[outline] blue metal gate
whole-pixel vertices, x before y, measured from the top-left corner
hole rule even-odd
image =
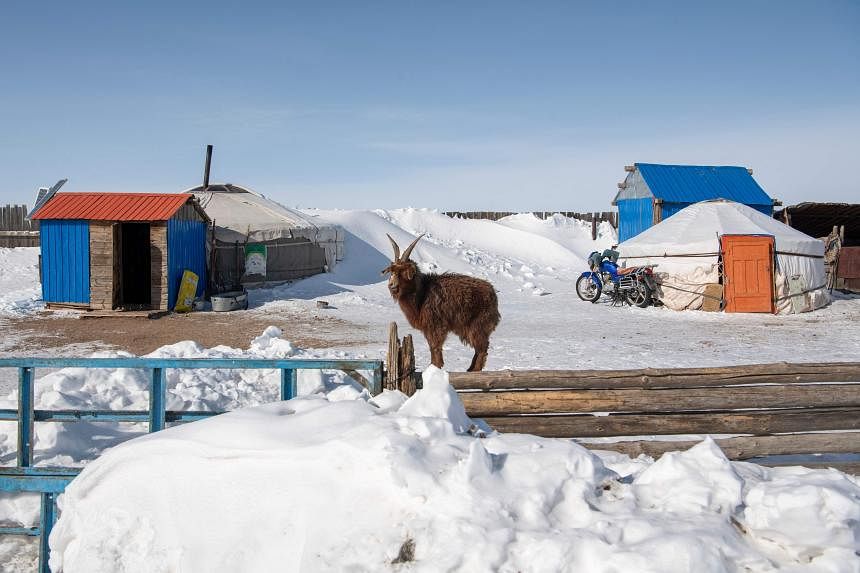
[[[0,367],[13,367],[19,370],[18,409],[0,409],[0,421],[17,421],[18,430],[16,467],[0,467],[0,491],[13,493],[36,492],[42,495],[39,527],[0,527],[0,534],[40,536],[39,573],[49,573],[48,560],[48,538],[57,516],[56,498],[80,472],[80,468],[48,467],[33,467],[34,422],[73,422],[77,421],[148,422],[148,432],[163,430],[169,422],[189,422],[224,413],[211,411],[203,412],[166,411],[167,386],[166,369],[202,368],[207,369],[280,369],[280,398],[285,401],[297,395],[297,371],[301,369],[328,370],[371,370],[373,375],[368,388],[373,395],[380,393],[383,379],[383,362],[378,360],[241,359],[171,359],[149,358],[0,358]],[[34,370],[38,368],[138,368],[151,370],[150,408],[144,411],[128,411],[38,410],[34,409]]]

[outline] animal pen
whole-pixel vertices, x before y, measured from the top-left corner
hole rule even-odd
[[[34,213],[31,218],[41,223],[41,278],[44,300],[48,308],[78,308],[92,310],[170,310],[174,308],[183,272],[188,269],[198,275],[197,295],[202,295],[206,284],[206,226],[209,221],[192,194],[96,193],[57,193]]]
[[[729,458],[775,465],[785,462],[771,456],[808,454],[802,465],[832,467],[860,474],[860,462],[818,461],[816,455],[860,454],[860,363],[808,364],[779,364],[690,369],[650,369],[630,371],[518,371],[450,373],[450,380],[471,417],[481,418],[495,430],[574,439],[587,448],[655,456],[694,445],[688,441],[660,441],[653,436],[688,434],[727,434],[735,436],[715,440]],[[15,409],[0,409],[0,420],[18,423],[16,466],[0,468],[0,491],[10,493],[34,492],[41,495],[40,524],[32,527],[0,527],[0,535],[39,536],[40,542],[39,572],[48,572],[48,537],[57,517],[56,498],[79,473],[81,468],[34,466],[35,423],[126,422],[146,424],[149,432],[159,431],[174,423],[192,422],[222,413],[209,411],[167,411],[167,369],[188,368],[255,369],[277,370],[281,400],[297,396],[297,370],[343,370],[375,395],[385,388],[413,394],[420,385],[410,337],[398,338],[396,324],[392,323],[387,364],[374,360],[94,358],[1,358],[0,367],[19,369],[18,403]],[[151,370],[150,407],[145,411],[40,410],[34,406],[35,368],[140,368]]]
[[[803,465],[813,467],[834,467],[860,476],[860,362],[795,364],[783,363],[702,368],[650,368],[639,370],[598,370],[564,371],[549,370],[450,372],[450,383],[458,393],[470,417],[483,419],[493,430],[573,439],[589,449],[612,450],[634,456],[644,454],[655,457],[696,444],[678,436],[716,434],[727,436],[715,440],[730,460],[754,460],[765,465]],[[420,386],[420,373],[416,372],[411,335],[399,340],[395,323],[391,323],[385,387],[411,394]],[[818,454],[833,455],[835,459],[821,458]]]

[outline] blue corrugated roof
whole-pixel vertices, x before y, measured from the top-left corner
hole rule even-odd
[[[654,196],[666,203],[691,203],[706,200],[721,198],[749,205],[772,205],[773,201],[755,181],[746,168],[734,166],[712,166],[668,165],[637,163],[636,165]]]

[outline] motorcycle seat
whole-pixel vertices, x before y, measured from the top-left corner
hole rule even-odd
[[[630,268],[619,268],[616,273],[620,276],[626,275],[631,273],[635,271],[636,270],[635,266]]]

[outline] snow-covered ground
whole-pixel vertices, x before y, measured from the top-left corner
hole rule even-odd
[[[41,290],[39,282],[38,265],[39,247],[20,247],[18,248],[0,248],[0,316],[14,315],[27,313],[40,308]]]
[[[601,224],[598,240],[592,243],[589,224],[557,216],[544,221],[530,215],[511,216],[499,222],[452,219],[433,211],[409,209],[390,211],[308,211],[323,220],[342,225],[347,230],[346,245],[347,259],[330,274],[319,275],[281,288],[252,292],[253,312],[271,314],[290,308],[315,313],[314,300],[325,299],[337,309],[325,312],[356,323],[376,325],[380,340],[384,342],[388,323],[397,320],[402,333],[413,333],[419,365],[429,364],[429,351],[420,333],[411,330],[387,292],[380,273],[392,255],[386,232],[404,248],[420,233],[427,233],[411,254],[424,271],[460,271],[490,280],[499,293],[502,321],[492,337],[487,369],[566,368],[626,368],[703,366],[784,361],[851,361],[860,356],[860,297],[835,296],[834,304],[813,313],[785,316],[671,311],[664,308],[613,308],[605,302],[590,304],[576,298],[575,280],[587,267],[585,260],[591,251],[604,249],[617,241],[613,228]],[[457,371],[467,368],[472,352],[452,336],[445,346],[446,366]],[[384,344],[351,349],[370,355],[382,356]]]
[[[728,462],[712,442],[654,460],[587,451],[569,441],[492,433],[483,439],[476,437],[441,371],[427,371],[428,388],[409,401],[395,392],[372,399],[342,373],[300,371],[300,399],[263,405],[277,399],[278,375],[274,372],[196,371],[169,372],[169,409],[245,409],[117,445],[145,429],[129,424],[37,424],[36,459],[40,464],[88,465],[62,500],[63,513],[52,540],[54,566],[67,571],[444,570],[471,571],[860,571],[860,491],[856,479],[835,471],[775,468]],[[492,339],[487,369],[689,366],[780,361],[856,360],[860,353],[860,297],[838,296],[828,308],[804,315],[781,316],[669,311],[582,303],[573,286],[589,252],[614,244],[614,231],[605,225],[594,243],[588,226],[559,216],[545,221],[524,214],[497,222],[454,220],[432,211],[408,209],[391,211],[308,211],[347,229],[346,259],[331,273],[252,293],[252,314],[271,316],[287,313],[329,314],[351,323],[375,325],[380,343],[323,349],[296,349],[271,328],[243,348],[206,348],[187,340],[161,348],[152,356],[383,357],[389,321],[415,336],[419,365],[427,365],[428,351],[420,333],[412,332],[388,294],[381,271],[392,256],[386,232],[404,248],[420,233],[427,233],[412,253],[424,270],[464,272],[490,280],[499,292],[502,321]],[[137,371],[67,369],[42,375],[37,382],[37,408],[146,408],[146,374]],[[0,251],[0,314],[36,316],[39,293],[33,248]],[[0,494],[0,520],[18,524],[35,522],[37,500]],[[32,561],[35,546],[0,539],[0,570],[14,570]],[[453,337],[444,348],[447,368],[464,369],[472,354]],[[0,424],[0,463],[14,463],[14,424]],[[328,300],[334,309],[316,310],[315,300]],[[0,406],[15,407],[13,391]]]

